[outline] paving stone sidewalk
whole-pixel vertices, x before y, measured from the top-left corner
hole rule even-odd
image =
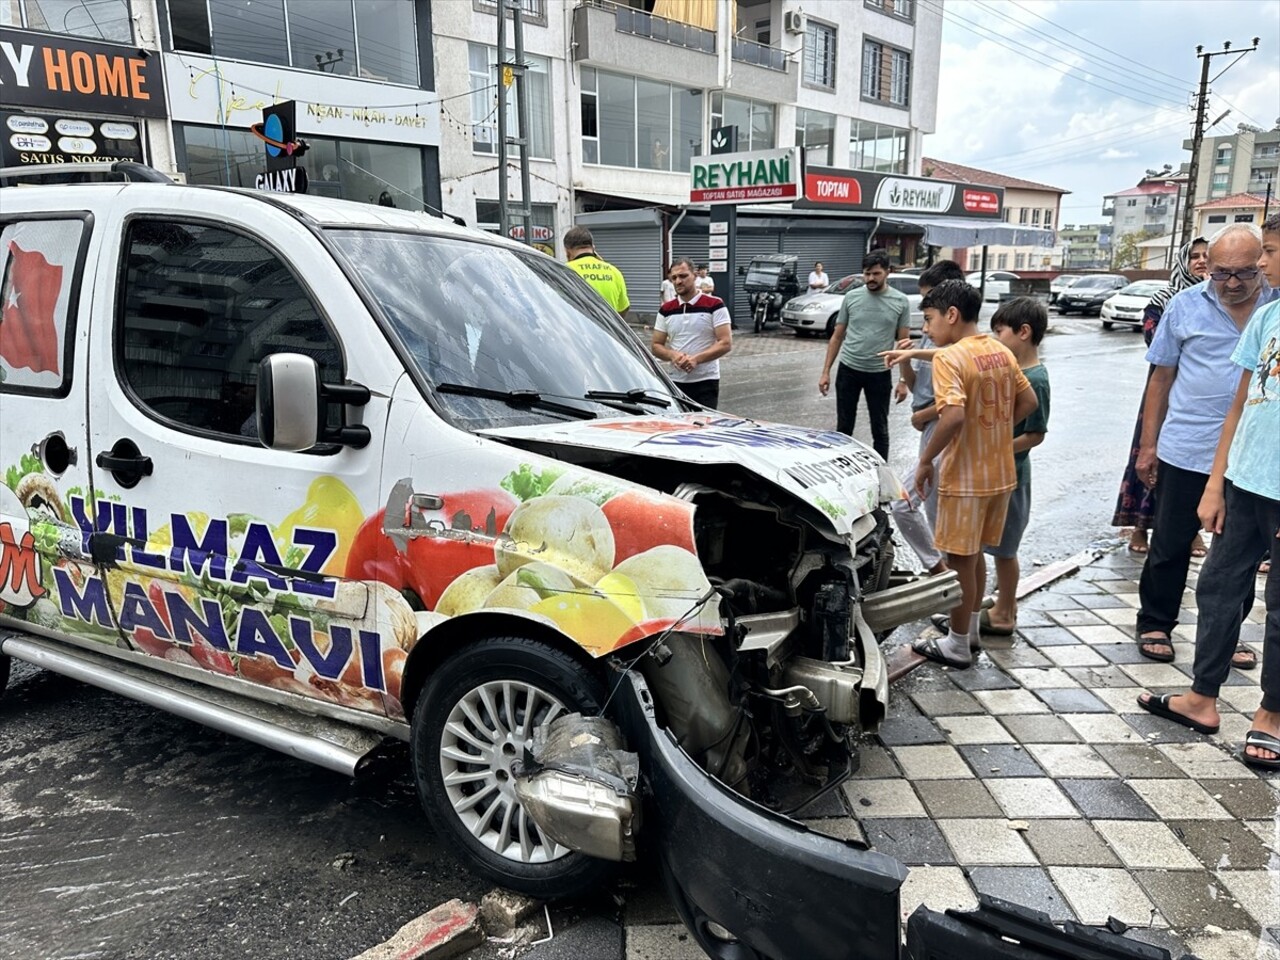
[[[837,836],[862,838],[912,868],[902,891],[903,920],[923,902],[935,910],[976,907],[976,892],[985,892],[1044,911],[1056,920],[1102,924],[1112,915],[1134,928],[1131,936],[1206,960],[1280,960],[1280,775],[1256,771],[1237,759],[1260,695],[1259,671],[1233,671],[1221,698],[1221,732],[1209,738],[1141,711],[1135,700],[1140,692],[1178,692],[1189,686],[1195,618],[1194,565],[1180,624],[1174,632],[1176,662],[1164,665],[1141,658],[1132,639],[1141,561],[1120,549],[1024,600],[1018,634],[1013,640],[987,639],[976,667],[960,672],[926,664],[893,685],[889,720],[864,747],[860,773],[810,816],[810,825]],[[703,957],[655,891],[641,890],[623,908],[627,960],[679,960]],[[1263,610],[1259,577],[1257,605],[1242,630],[1242,640],[1261,655]]]

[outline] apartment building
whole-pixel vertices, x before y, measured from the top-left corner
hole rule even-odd
[[[1102,215],[1110,219],[1113,238],[1118,241],[1128,235],[1139,233],[1149,238],[1168,236],[1178,231],[1186,195],[1187,177],[1184,172],[1170,173],[1144,177],[1136,186],[1105,195]]]
[[[1249,125],[1239,125],[1236,133],[1225,136],[1206,136],[1202,141],[1195,202],[1197,207],[1208,201],[1243,193],[1265,195],[1269,183],[1274,196],[1278,188],[1277,173],[1280,168],[1280,121],[1271,130],[1265,131]],[[1183,148],[1190,151],[1192,140],[1185,140]]]
[[[1058,241],[1061,252],[1060,263],[1062,272],[1085,270],[1104,270],[1110,268],[1111,256],[1111,227],[1105,224],[1089,224],[1085,225],[1068,225],[1058,230]]]

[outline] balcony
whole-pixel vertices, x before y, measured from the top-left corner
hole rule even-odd
[[[626,72],[668,78],[679,78],[680,82],[691,87],[713,87],[717,82],[716,34],[712,31],[656,16],[639,9],[605,0],[582,0],[573,10],[571,50],[574,60],[614,70],[625,64]]]
[[[1250,180],[1246,188],[1246,192],[1261,196],[1265,196],[1269,186],[1273,197],[1277,195],[1277,186],[1275,178]]]
[[[736,62],[751,64],[770,70],[785,73],[788,67],[786,52],[779,48],[744,39],[733,38],[731,57]]]
[[[1115,213],[1115,209],[1113,205],[1111,206],[1103,206],[1102,212],[1102,216],[1107,217],[1114,217]]]
[[[728,89],[736,95],[771,101],[793,102],[797,98],[799,83],[799,67],[787,58],[787,53],[782,49],[735,37],[731,43],[732,75]]]

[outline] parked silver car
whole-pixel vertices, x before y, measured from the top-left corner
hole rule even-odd
[[[836,317],[845,295],[851,290],[863,285],[862,275],[853,274],[842,278],[822,291],[803,294],[790,300],[782,309],[782,324],[795,329],[798,335],[821,335],[830,336],[834,331]],[[922,328],[923,318],[920,306],[921,297],[919,293],[918,277],[914,275],[894,273],[887,278],[889,286],[907,295],[911,309],[909,329],[912,337],[920,337]]]

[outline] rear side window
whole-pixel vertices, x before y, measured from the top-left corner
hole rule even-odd
[[[33,219],[9,223],[0,228],[0,391],[61,395],[70,383],[74,323],[82,249],[87,229],[85,221],[78,219]]]
[[[139,220],[130,225],[126,239],[116,347],[119,374],[139,404],[160,417],[183,427],[238,438],[256,439],[256,384],[258,363],[269,354],[284,352],[308,355],[319,364],[322,382],[341,382],[343,374],[340,346],[310,297],[286,264],[265,246],[244,235],[210,225]],[[341,409],[330,408],[336,425]]]

